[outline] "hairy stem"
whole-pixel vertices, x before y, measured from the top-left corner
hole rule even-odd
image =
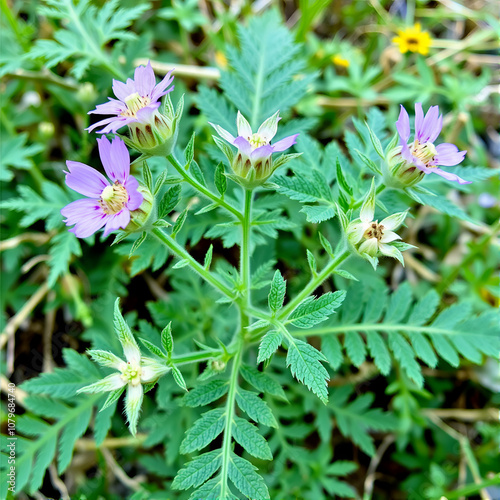
[[[251,302],[250,291],[250,244],[251,222],[251,216],[253,193],[251,190],[245,190],[244,217],[242,227],[242,242],[240,254],[240,267],[242,284],[244,289],[245,297],[245,303],[247,308],[250,307]]]
[[[328,278],[333,271],[344,261],[350,256],[350,252],[346,250],[328,264],[317,276],[313,277],[301,292],[290,302],[282,310],[278,317],[278,320],[283,320],[305,299]]]
[[[224,208],[234,215],[238,220],[242,221],[243,217],[241,213],[236,209],[225,201],[214,194],[202,185],[195,180],[190,177],[181,165],[174,156],[175,155],[171,154],[166,157],[171,164],[177,171],[181,175],[184,180],[192,186],[201,194]]]
[[[159,228],[155,228],[151,231],[156,237],[166,245],[179,257],[188,261],[190,267],[196,272],[205,280],[227,297],[234,300],[235,296],[232,290],[222,283],[198,262],[180,245],[170,236],[165,233],[164,231]]]

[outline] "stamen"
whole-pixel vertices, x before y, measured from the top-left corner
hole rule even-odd
[[[136,92],[125,98],[125,102],[127,106],[127,109],[121,113],[121,116],[130,117],[136,117],[136,113],[141,109],[145,107],[151,103],[150,97],[146,96],[142,97]]]
[[[256,133],[249,137],[248,139],[251,145],[255,148],[268,144],[267,140],[261,135],[257,133]]]
[[[373,221],[363,235],[364,238],[367,239],[376,238],[379,242],[382,238],[384,233],[383,231],[385,226],[378,224],[378,221]]]
[[[106,215],[113,215],[121,211],[124,207],[128,200],[128,194],[126,188],[121,184],[117,181],[115,184],[106,186],[103,190],[99,200],[99,204]]]

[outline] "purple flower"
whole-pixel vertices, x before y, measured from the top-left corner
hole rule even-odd
[[[113,79],[113,92],[118,99],[108,98],[109,102],[97,105],[95,109],[88,114],[115,115],[97,122],[86,129],[90,132],[98,127],[105,126],[97,133],[114,133],[122,127],[133,123],[148,124],[158,115],[157,111],[160,105],[159,99],[173,90],[174,86],[169,87],[175,77],[171,76],[171,70],[157,86],[155,76],[149,61],[146,67],[140,66],[135,69],[134,79],[127,79],[126,84]]]
[[[271,141],[276,134],[279,120],[279,111],[262,123],[257,132],[253,133],[249,123],[238,110],[237,121],[238,136],[236,137],[218,125],[210,123],[220,136],[226,141],[238,149],[236,156],[229,159],[234,172],[240,177],[247,178],[249,174],[259,181],[263,181],[269,177],[278,166],[284,162],[273,166],[272,161],[272,154],[275,152],[281,152],[286,150],[296,143],[297,134],[287,137],[271,145]]]
[[[66,183],[70,188],[88,197],[72,202],[62,209],[61,213],[65,218],[64,222],[69,226],[74,225],[69,231],[73,232],[78,238],[86,238],[94,233],[104,226],[104,236],[117,229],[127,227],[131,218],[130,212],[139,209],[143,201],[143,195],[139,190],[139,183],[130,173],[130,158],[129,153],[123,141],[117,137],[111,142],[105,137],[97,139],[100,157],[105,170],[112,183],[107,180],[103,175],[93,168],[80,162],[67,161]]]
[[[435,173],[448,180],[455,181],[461,184],[471,183],[462,179],[456,175],[439,169],[437,165],[446,166],[454,166],[463,161],[466,151],[461,151],[453,144],[445,143],[435,146],[434,143],[442,129],[442,115],[439,115],[439,106],[431,106],[424,118],[422,103],[415,103],[415,136],[413,144],[408,144],[411,131],[408,113],[402,105],[399,117],[396,125],[400,139],[401,157],[409,163],[415,166],[424,174]]]

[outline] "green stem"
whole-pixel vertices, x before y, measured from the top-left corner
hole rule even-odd
[[[221,486],[221,492],[220,497],[225,498],[229,497],[228,477],[228,471],[231,451],[232,433],[232,429],[234,418],[236,392],[237,390],[239,369],[241,365],[243,348],[241,342],[235,356],[232,369],[228,394],[226,404],[226,415],[222,451]]]
[[[386,189],[387,189],[387,186],[383,184],[382,184],[378,186],[376,190],[376,195],[377,195],[381,193]],[[357,201],[352,207],[354,209],[360,208],[364,201],[364,197],[363,199]]]
[[[245,295],[245,303],[247,308],[251,306],[250,265],[250,246],[251,226],[252,220],[251,215],[253,196],[253,192],[250,190],[245,190],[244,217],[242,224],[242,243],[240,251],[240,265],[241,279]]]
[[[287,306],[283,308],[277,319],[282,320],[286,318],[292,311],[330,276],[333,271],[344,261],[350,256],[350,251],[346,250],[333,260],[316,276],[312,278],[306,286]]]
[[[188,261],[191,268],[228,298],[234,300],[235,296],[232,290],[222,283],[200,264],[180,245],[170,236],[166,234],[159,228],[155,228],[151,231],[156,237],[166,245],[179,257]]]
[[[203,351],[191,353],[187,353],[172,357],[172,362],[177,366],[195,362],[200,362],[207,361],[217,357],[224,353],[219,350],[214,350],[212,351]]]
[[[202,185],[190,177],[184,169],[172,154],[167,156],[168,160],[177,171],[183,178],[187,182],[203,195],[214,202],[223,207],[235,216],[238,220],[242,221],[243,218],[241,213],[229,204],[220,198],[215,195]]]

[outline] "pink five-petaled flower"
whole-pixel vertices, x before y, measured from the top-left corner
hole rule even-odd
[[[118,99],[108,98],[109,102],[97,105],[95,110],[89,112],[89,114],[114,115],[94,124],[86,129],[90,132],[98,127],[105,126],[97,133],[114,133],[122,127],[135,122],[145,124],[150,122],[160,105],[160,98],[173,90],[174,86],[169,87],[174,78],[170,71],[159,84],[156,84],[155,74],[149,61],[146,67],[140,66],[135,69],[134,79],[127,79],[126,84],[113,79],[113,92]]]
[[[211,124],[220,136],[229,143],[238,148],[236,155],[231,162],[231,166],[236,175],[242,178],[247,178],[252,170],[255,179],[262,181],[268,178],[277,167],[273,168],[272,159],[273,152],[281,152],[286,150],[296,143],[296,139],[299,134],[295,134],[287,137],[271,145],[271,141],[276,134],[279,120],[279,111],[263,122],[256,133],[253,133],[250,124],[238,110],[237,119],[237,124],[238,136],[236,137],[218,125]]]
[[[450,181],[455,181],[461,184],[471,183],[462,179],[455,174],[441,170],[437,166],[454,166],[463,161],[466,151],[461,151],[453,144],[445,143],[435,146],[434,142],[442,130],[442,115],[440,115],[438,106],[431,106],[424,118],[423,110],[421,103],[415,103],[415,133],[414,142],[408,145],[408,141],[411,134],[409,116],[403,105],[396,125],[400,139],[401,156],[407,163],[416,166],[423,174],[435,173]]]
[[[71,202],[60,211],[65,218],[65,222],[68,226],[75,225],[70,231],[80,238],[86,238],[94,233],[104,226],[104,236],[117,229],[127,227],[131,218],[130,212],[139,209],[143,201],[143,195],[139,190],[139,183],[130,173],[130,158],[129,153],[123,141],[117,137],[111,142],[104,136],[98,140],[99,154],[105,170],[112,183],[94,168],[79,162],[67,161],[66,183],[70,188],[88,197]]]

